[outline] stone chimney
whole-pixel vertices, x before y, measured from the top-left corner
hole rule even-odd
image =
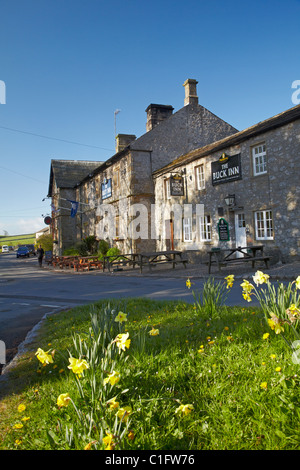
[[[134,135],[122,134],[118,134],[116,137],[116,153],[117,153],[123,150],[132,142],[136,139],[136,136]]]
[[[147,115],[146,132],[150,131],[164,120],[168,118],[172,115],[174,108],[169,105],[165,105],[151,104],[146,108]]]
[[[192,79],[188,79],[184,82],[183,86],[185,87],[185,93],[184,106],[191,104],[198,104],[197,87],[198,82],[196,80]]]

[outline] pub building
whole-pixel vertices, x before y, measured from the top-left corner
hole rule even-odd
[[[174,113],[171,105],[150,104],[147,108],[146,133],[138,138],[132,134],[117,134],[116,139],[116,153],[102,162],[51,160],[48,196],[52,201],[52,232],[55,239],[54,255],[62,255],[64,250],[88,236],[93,235],[98,239],[104,239],[124,253],[177,249],[188,253],[189,261],[200,260],[213,248],[228,248],[264,245],[264,255],[271,256],[271,263],[292,261],[298,259],[300,254],[300,188],[298,182],[300,174],[300,104],[240,132],[198,103],[196,80],[188,79],[183,84],[185,92],[184,106]],[[139,205],[149,233],[134,239],[124,234],[138,214],[131,211]],[[114,219],[114,231],[104,224],[103,210],[111,208]],[[76,201],[78,211],[71,216],[71,201]]]
[[[264,245],[264,255],[270,256],[272,263],[292,261],[300,258],[300,187],[298,182],[300,175],[300,106],[297,106],[235,134],[185,154],[153,173],[156,209],[157,250],[175,249],[187,251],[191,260],[203,259],[209,250],[216,248],[231,248]],[[173,227],[175,222],[173,207],[178,204],[182,206],[191,205],[193,210],[186,217],[182,210],[182,236],[175,238]],[[173,194],[169,187],[172,183],[173,175],[180,175],[181,183],[184,193]],[[202,213],[197,212],[196,208],[199,203],[203,205]]]

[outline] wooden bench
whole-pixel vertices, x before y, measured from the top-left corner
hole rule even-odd
[[[217,249],[211,250],[209,259],[208,263],[208,269],[210,275],[212,264],[216,263],[218,265],[218,269],[220,272],[221,267],[225,267],[228,265],[238,265],[242,263],[246,263],[251,262],[254,269],[255,263],[259,262],[263,262],[268,270],[270,257],[268,256],[263,256],[263,246],[250,246],[243,248],[239,247],[235,249],[224,249],[226,250]],[[237,257],[233,257],[237,252],[242,253],[244,256]],[[261,256],[256,256],[257,251],[261,252]],[[242,251],[246,249],[252,254]],[[214,257],[216,259],[211,259]]]
[[[170,251],[161,252],[145,253],[140,253],[139,258],[140,272],[142,273],[143,266],[148,266],[150,272],[153,266],[154,267],[159,264],[172,264],[172,268],[174,269],[176,265],[182,263],[186,269],[186,265],[189,259],[183,258],[183,252],[177,251],[172,250]]]
[[[120,254],[116,255],[106,256],[103,259],[103,272],[105,269],[105,267],[107,267],[109,272],[110,272],[113,266],[116,265],[118,270],[119,265],[120,266],[132,265],[134,269],[135,265],[139,264],[138,259],[139,255],[135,253],[131,253],[129,254]]]

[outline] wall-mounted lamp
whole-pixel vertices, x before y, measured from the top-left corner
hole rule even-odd
[[[234,195],[229,195],[224,198],[225,202],[228,207],[231,207],[235,205],[235,195],[233,194]]]

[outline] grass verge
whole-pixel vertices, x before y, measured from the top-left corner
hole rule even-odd
[[[270,330],[261,311],[255,308],[219,307],[211,319],[205,312],[199,313],[194,306],[179,302],[153,301],[146,299],[127,299],[118,301],[102,301],[92,305],[77,308],[48,317],[44,322],[28,352],[19,361],[17,367],[9,373],[11,388],[4,389],[0,405],[1,420],[0,429],[0,449],[49,450],[70,449],[181,450],[292,450],[300,448],[299,365],[293,363],[290,350],[280,336]],[[109,303],[109,312],[125,312],[128,320],[121,324],[113,321],[106,327],[105,336],[96,336]],[[68,368],[70,356],[77,357],[79,349],[92,366],[79,377]],[[113,339],[120,331],[131,339],[129,347],[114,352],[115,343],[109,343],[109,334]],[[42,366],[34,354],[39,347],[54,357],[52,363]],[[68,394],[67,406],[58,406],[57,399],[62,394]],[[115,382],[106,382],[116,369],[120,375]],[[91,328],[91,311],[98,317],[98,324]],[[100,339],[107,342],[100,351]],[[121,408],[124,415],[116,415]],[[93,349],[97,343],[98,350]]]

